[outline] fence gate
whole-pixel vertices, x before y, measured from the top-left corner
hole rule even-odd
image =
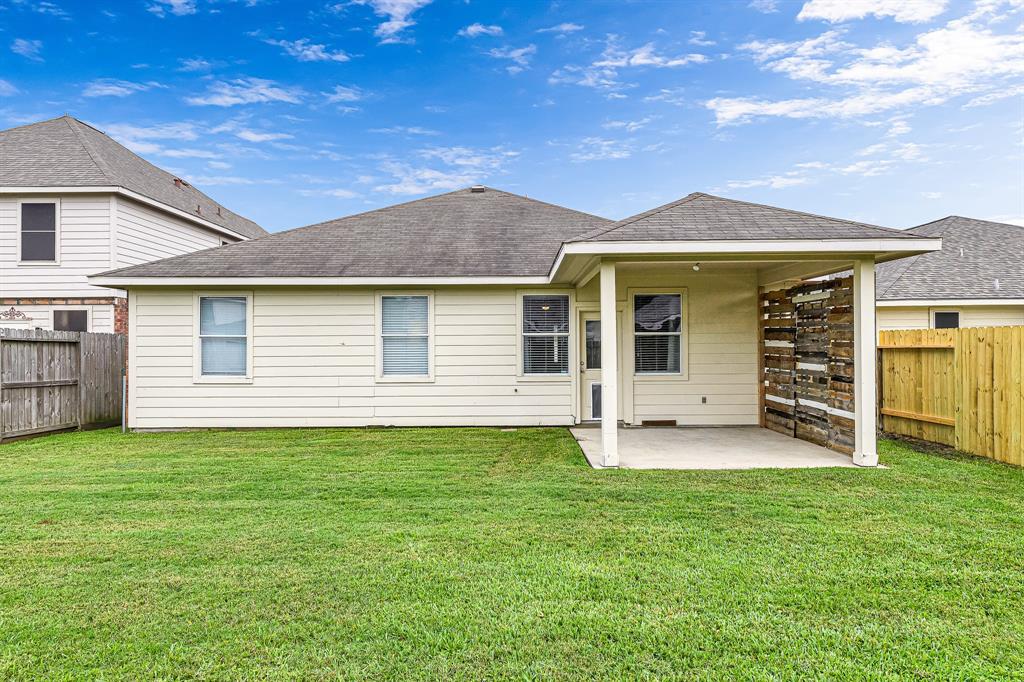
[[[0,329],[0,441],[23,436],[80,427],[116,425],[120,423],[122,394],[122,373],[125,363],[123,335],[34,330]]]

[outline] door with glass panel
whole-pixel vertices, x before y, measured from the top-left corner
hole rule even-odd
[[[582,420],[597,420],[601,418],[601,329],[600,314],[596,312],[581,312],[580,331],[581,346],[580,353],[580,377],[582,416]]]

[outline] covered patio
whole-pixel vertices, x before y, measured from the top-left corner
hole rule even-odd
[[[686,470],[711,470],[771,468],[857,467],[849,456],[805,441],[796,439],[756,426],[732,427],[643,427],[618,429],[618,464],[619,468]],[[605,468],[602,457],[602,429],[595,425],[577,427],[570,430],[592,468]]]

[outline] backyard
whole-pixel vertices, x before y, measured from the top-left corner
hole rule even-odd
[[[0,678],[577,678],[608,677],[769,678],[1013,678],[1024,669],[1024,470],[986,460],[920,453],[901,443],[881,443],[882,469],[765,470],[730,472],[595,471],[587,467],[572,437],[563,429],[310,430],[121,434],[115,430],[74,433],[0,445]]]

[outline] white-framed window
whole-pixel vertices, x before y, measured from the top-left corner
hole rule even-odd
[[[521,341],[522,375],[527,376],[569,376],[570,298],[568,294],[553,293],[551,294],[524,294],[521,298]]]
[[[248,292],[212,292],[195,294],[195,333],[194,370],[195,380],[199,382],[226,383],[250,382],[252,378],[252,294]]]
[[[960,327],[960,315],[959,311],[945,311],[937,310],[932,312],[932,327],[935,329],[955,329]]]
[[[639,375],[672,375],[679,376],[684,374],[684,315],[685,297],[682,291],[661,292],[657,291],[632,292],[632,309],[634,340],[634,374]]]
[[[19,225],[18,246],[19,262],[29,264],[55,265],[60,263],[60,203],[58,199],[24,199],[19,202]]]
[[[377,295],[377,343],[377,380],[401,382],[429,381],[433,380],[433,293],[428,291],[379,291]]]

